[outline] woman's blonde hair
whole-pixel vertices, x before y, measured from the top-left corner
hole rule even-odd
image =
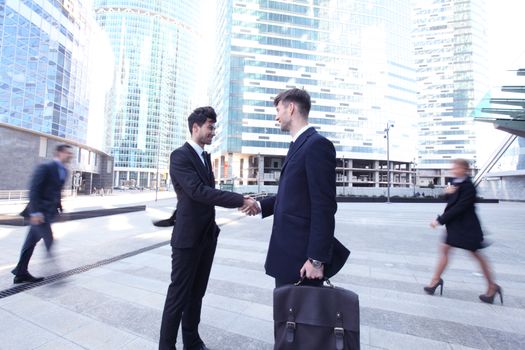
[[[453,164],[455,164],[462,167],[466,170],[470,170],[470,164],[466,159],[458,158],[454,160],[453,159]]]

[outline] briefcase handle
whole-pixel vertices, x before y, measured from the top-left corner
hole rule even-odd
[[[327,277],[323,278],[323,286],[325,286],[331,288],[335,288],[335,287]],[[293,284],[296,286],[300,286],[301,284],[305,279],[304,277],[301,277],[299,281]]]

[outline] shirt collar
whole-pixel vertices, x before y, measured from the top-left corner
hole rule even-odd
[[[308,125],[306,125],[298,131],[294,137],[292,137],[292,141],[294,142],[298,139],[300,135],[304,133],[306,130],[310,128],[310,125],[306,124]]]
[[[202,156],[202,152],[205,150],[202,147],[192,140],[191,139],[187,141],[190,145],[196,152],[200,157]]]
[[[467,176],[465,176],[463,177],[454,178],[453,180],[453,183],[463,183],[467,178]]]

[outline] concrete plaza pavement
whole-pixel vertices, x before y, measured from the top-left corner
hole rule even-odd
[[[525,241],[523,237],[525,203],[478,204],[478,212],[492,245],[484,251],[493,264],[497,281],[503,288],[504,306],[482,304],[477,297],[487,289],[478,267],[465,251],[456,250],[444,277],[445,283],[443,296],[427,296],[421,289],[431,279],[442,231],[430,229],[428,224],[445,205],[437,204],[338,203],[336,235],[352,252],[349,262],[331,282],[360,294],[362,349],[499,349],[525,349]],[[162,310],[170,272],[170,246],[163,246],[0,299],[0,350],[50,349],[156,349]],[[217,208],[217,214],[222,230],[203,310],[201,331],[203,339],[212,350],[273,348],[272,296],[273,280],[264,274],[263,265],[273,219],[246,218],[236,211]],[[57,241],[54,259],[47,259],[42,243],[37,247],[29,269],[36,275],[51,275],[169,240],[171,229],[152,227],[150,219],[166,217],[173,209],[176,199],[164,198],[156,202],[147,202],[147,211],[54,224]],[[10,271],[16,262],[27,228],[0,226],[0,291],[13,287]],[[106,204],[116,199],[100,198]]]

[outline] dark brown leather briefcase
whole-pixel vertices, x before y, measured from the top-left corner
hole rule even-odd
[[[360,350],[360,337],[359,304],[358,295],[351,291],[335,287],[328,282],[329,286],[319,287],[295,285],[288,285],[274,289],[274,307],[275,341],[274,350]]]

